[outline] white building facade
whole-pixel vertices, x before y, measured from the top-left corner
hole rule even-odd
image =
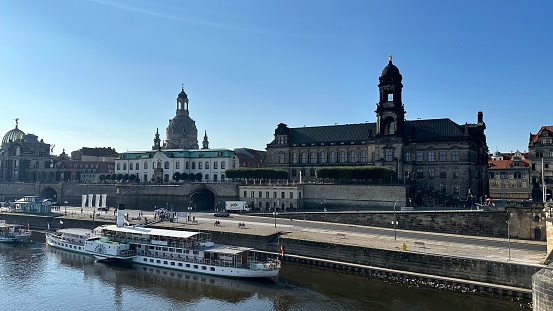
[[[237,167],[237,159],[234,155],[234,151],[227,149],[199,149],[195,150],[179,149],[159,149],[159,150],[128,152],[119,154],[115,160],[115,173],[135,175],[143,182],[183,182],[186,180],[191,180],[207,182],[220,182],[225,181],[225,170],[231,168]],[[188,176],[184,179],[174,180],[175,172],[179,176]],[[199,173],[202,178],[197,178]],[[189,178],[193,174],[195,178]]]

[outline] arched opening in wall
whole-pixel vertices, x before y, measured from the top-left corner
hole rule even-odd
[[[198,189],[190,195],[190,199],[191,199],[189,207],[192,207],[194,211],[213,211],[215,207],[215,197],[214,193],[207,189]]]
[[[390,117],[385,118],[384,123],[384,134],[387,135],[393,135],[395,132],[395,121],[393,117],[389,116]]]
[[[53,201],[54,202],[56,202],[58,198],[57,197],[57,193],[53,188],[47,187],[48,188],[44,188],[40,193],[40,197],[45,199],[49,199]]]

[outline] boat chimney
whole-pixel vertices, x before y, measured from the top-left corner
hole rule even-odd
[[[118,204],[117,223],[116,222],[117,227],[122,227],[124,226],[125,218],[125,204],[121,203],[119,204]]]

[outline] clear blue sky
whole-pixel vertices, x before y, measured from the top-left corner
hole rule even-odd
[[[0,5],[0,135],[13,128],[18,117],[20,129],[56,146],[53,153],[69,152],[84,147],[114,147],[117,151],[150,150],[157,127],[165,140],[165,130],[176,109],[175,100],[183,83],[190,100],[190,112],[197,125],[199,145],[206,129],[212,149],[244,147],[263,149],[272,139],[275,128],[281,121],[292,127],[374,122],[378,91],[378,79],[390,53],[403,76],[403,99],[408,119],[449,118],[460,124],[477,122],[477,111],[483,111],[489,149],[504,151],[527,150],[529,133],[536,133],[542,125],[553,125],[552,91],[553,87],[553,1],[367,1],[281,0],[277,1],[95,0],[1,0]]]

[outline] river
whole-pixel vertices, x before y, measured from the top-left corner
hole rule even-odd
[[[107,310],[159,311],[166,310],[238,310],[390,310],[405,311],[418,310],[422,311],[443,310],[451,311],[486,310],[520,310],[519,304],[527,305],[529,301],[513,302],[510,298],[494,297],[487,294],[469,294],[403,284],[372,277],[366,277],[328,269],[284,262],[278,279],[274,281],[256,281],[221,278],[137,265],[129,268],[95,262],[92,257],[51,248],[44,245],[44,234],[34,233],[33,238],[34,242],[22,245],[0,245],[0,310],[70,310],[74,311]]]

